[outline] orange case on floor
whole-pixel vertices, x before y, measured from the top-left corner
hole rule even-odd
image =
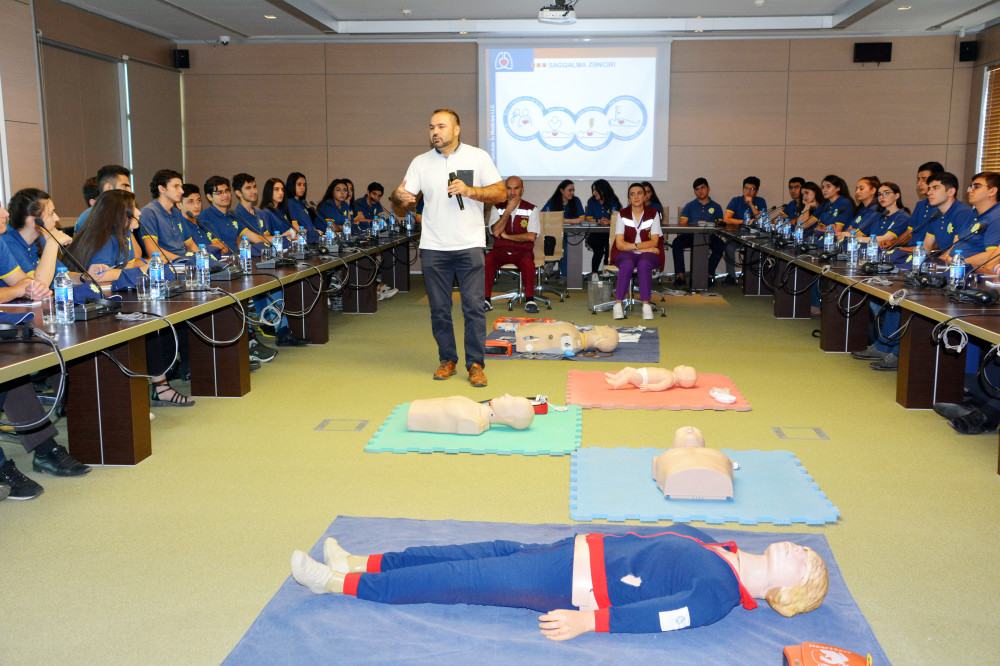
[[[783,666],[871,666],[872,662],[870,655],[866,658],[843,648],[822,644],[807,642],[800,645],[786,646],[783,651]]]

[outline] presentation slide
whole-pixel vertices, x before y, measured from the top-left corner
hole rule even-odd
[[[524,178],[557,179],[568,178],[665,179],[666,151],[666,102],[658,114],[658,100],[666,99],[668,65],[663,67],[661,46],[585,46],[511,47],[490,44],[481,50],[486,135],[484,144],[502,174],[517,174]]]

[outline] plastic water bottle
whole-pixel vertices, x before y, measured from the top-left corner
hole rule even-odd
[[[305,230],[301,230],[297,238],[297,251],[304,254],[307,250],[307,239]]]
[[[911,260],[912,268],[914,272],[918,271],[925,260],[927,255],[922,241],[918,241],[913,251]]]
[[[825,231],[824,238],[824,247],[827,252],[834,252],[836,245],[836,238],[834,226],[830,224]]]
[[[765,210],[761,214],[765,231],[770,232],[772,228],[769,211]]]
[[[849,266],[856,266],[858,262],[859,252],[859,242],[856,231],[855,229],[848,238],[847,245],[847,261]]]
[[[332,249],[332,248],[335,243],[335,232],[332,226],[328,226],[325,235],[325,248],[328,250]]]
[[[951,285],[957,288],[964,288],[965,270],[965,262],[962,251],[960,250],[954,252],[952,261],[949,268],[949,281]]]
[[[150,296],[151,300],[164,300],[166,296],[166,284],[164,263],[159,252],[153,252],[149,264],[150,292]]]
[[[794,241],[797,245],[803,243],[804,237],[804,229],[802,224],[796,224],[794,231]]]
[[[274,249],[276,256],[281,257],[284,251],[284,237],[280,235],[275,235],[272,239],[272,245]]]
[[[865,259],[869,262],[877,263],[879,259],[879,245],[875,236],[870,236],[866,249]]]
[[[245,273],[249,274],[252,270],[252,256],[251,245],[247,237],[243,236],[240,242],[239,249],[239,260],[240,266]]]
[[[75,322],[74,298],[72,281],[65,266],[60,266],[54,281],[55,293],[55,306],[56,322],[59,324],[69,324]]]
[[[744,223],[748,228],[752,226],[752,217],[749,208],[747,208],[744,213]]]
[[[204,244],[199,244],[196,256],[196,279],[195,283],[198,288],[208,288],[210,280],[210,266],[209,255]]]
[[[349,242],[351,238],[352,230],[351,220],[348,218],[344,220],[343,228],[343,233],[345,240]]]
[[[407,234],[412,233],[415,225],[414,213],[408,211],[406,216],[405,227]]]

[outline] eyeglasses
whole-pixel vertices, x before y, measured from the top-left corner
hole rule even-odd
[[[879,197],[889,197],[895,194],[893,191],[879,191],[877,195]]]
[[[973,183],[967,188],[970,190],[974,190],[986,187],[986,186],[980,183]]]

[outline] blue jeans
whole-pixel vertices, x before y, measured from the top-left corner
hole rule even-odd
[[[466,369],[475,363],[484,366],[486,330],[485,304],[485,257],[483,248],[472,248],[464,250],[444,251],[421,249],[420,255],[430,308],[432,332],[439,349],[439,360],[459,363],[452,319],[452,284],[457,278],[465,326],[464,342]]]
[[[280,300],[280,291],[276,291],[259,294],[251,298],[259,317],[263,320],[265,309],[271,304]],[[273,317],[269,310],[268,315],[268,320],[263,324],[275,327],[278,336],[286,334],[289,330],[289,324],[286,316],[282,314],[280,321],[276,326],[273,322]]]
[[[572,575],[575,538],[570,537],[551,544],[524,544],[512,541],[497,541],[445,546],[408,548],[400,552],[382,554],[381,573],[365,573],[360,576],[357,591],[357,598],[389,604],[431,603],[448,604],[465,603],[483,605],[529,608],[545,612],[560,608],[572,608]]]
[[[888,309],[876,330],[874,345],[880,352],[891,353],[898,356],[899,352],[899,340],[889,341],[886,337],[894,338],[898,335],[897,332],[901,324],[901,309]],[[885,306],[881,304],[872,303],[871,306],[873,317],[877,318],[880,312]]]

